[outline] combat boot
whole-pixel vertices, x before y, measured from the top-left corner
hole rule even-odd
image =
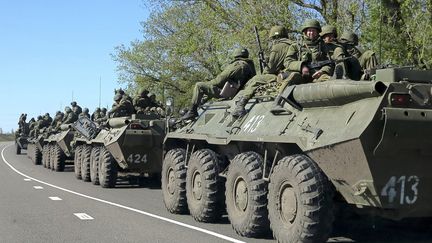
[[[235,118],[238,118],[244,116],[246,113],[245,106],[247,103],[249,99],[246,98],[246,97],[242,97],[236,102],[236,106],[231,115]]]
[[[193,105],[182,117],[181,119],[184,120],[190,120],[198,116],[198,114],[197,110],[198,106],[197,105]]]

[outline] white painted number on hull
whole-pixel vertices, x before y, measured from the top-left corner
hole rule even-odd
[[[388,181],[381,191],[381,196],[388,198],[388,203],[391,204],[397,203],[401,205],[408,204],[413,204],[417,201],[418,197],[418,186],[420,179],[415,174],[411,176],[399,176],[401,177],[392,176]]]
[[[147,154],[142,155],[140,154],[132,154],[127,158],[127,162],[131,164],[132,163],[138,164],[141,163],[147,163]]]

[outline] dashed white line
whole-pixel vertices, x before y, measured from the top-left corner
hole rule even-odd
[[[27,178],[26,178],[23,180],[28,182],[32,180],[28,178]]]
[[[33,188],[38,190],[42,190],[44,188],[41,186],[33,186]]]
[[[57,186],[34,178],[27,175],[19,171],[10,164],[5,158],[4,153],[5,149],[13,145],[13,144],[3,147],[1,152],[1,156],[5,164],[18,174],[34,181],[72,194],[89,199],[113,206],[134,212],[167,222],[187,228],[193,230],[210,235],[230,242],[239,243],[244,243],[246,242],[230,237],[208,230],[194,226],[171,219],[167,218],[147,212],[130,207],[126,206],[116,203],[101,199],[90,196],[77,192]]]
[[[58,197],[50,197],[48,198],[54,201],[61,201],[62,199]]]
[[[81,220],[93,220],[94,218],[89,215],[85,213],[75,213],[73,214]]]

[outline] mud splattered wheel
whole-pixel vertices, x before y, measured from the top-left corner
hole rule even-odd
[[[162,185],[163,198],[165,206],[169,212],[179,214],[188,212],[186,194],[186,183],[185,150],[183,149],[177,148],[168,151],[165,156],[162,167],[162,177],[161,181]]]
[[[82,178],[81,173],[81,156],[83,148],[83,147],[84,146],[81,145],[77,146],[75,151],[74,158],[74,170],[75,176],[77,179],[81,179]]]
[[[246,152],[237,155],[233,160],[229,166],[226,184],[226,205],[229,218],[233,228],[239,235],[250,237],[255,237],[268,234],[269,230],[268,213],[266,206],[267,204],[267,182],[262,179],[263,175],[263,169],[262,171],[263,161],[262,156],[254,152]]]
[[[32,146],[32,154],[31,154],[33,162],[36,165],[40,165],[42,162],[42,154],[38,147],[36,146]]]
[[[275,238],[280,242],[325,242],[331,232],[332,224],[334,220],[332,199],[333,193],[330,183],[327,178],[314,161],[304,155],[294,155],[285,157],[278,162],[273,171],[270,177],[268,200],[268,207],[270,223]]]
[[[188,166],[186,178],[186,194],[189,211],[195,220],[201,222],[215,222],[220,219],[222,215],[224,195],[223,184],[222,178],[218,175],[220,171],[220,163],[217,154],[213,151],[209,149],[204,149],[194,152],[191,156]]]
[[[65,155],[59,146],[60,145],[54,145],[52,148],[52,158],[51,158],[53,166],[52,169],[55,171],[64,171],[65,165],[65,161],[66,157]]]
[[[91,180],[90,175],[90,163],[91,151],[92,147],[88,145],[84,145],[81,147],[83,147],[81,155],[81,177],[83,181],[88,182]]]
[[[115,160],[112,156],[110,152],[104,147],[103,146],[100,150],[100,157],[98,170],[99,174],[99,181],[100,185],[104,188],[113,188],[116,184],[118,172],[117,164]]]
[[[95,185],[99,185],[98,166],[99,166],[100,154],[100,147],[93,147],[91,152],[90,161],[90,179],[92,184]]]

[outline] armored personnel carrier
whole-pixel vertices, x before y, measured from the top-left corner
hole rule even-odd
[[[28,148],[28,155],[35,165],[43,164],[42,163],[42,154],[43,148],[45,144],[45,140],[50,134],[50,132],[45,128],[44,128],[39,131],[39,133],[29,139]]]
[[[204,106],[197,119],[177,131],[168,133],[164,142],[164,158],[162,172],[162,188],[165,207],[172,213],[184,213],[189,211],[195,220],[203,222],[212,222],[219,219],[225,208],[234,230],[242,236],[258,236],[272,230],[275,238],[280,242],[324,242],[329,236],[334,218],[333,211],[334,204],[350,205],[360,211],[392,219],[432,216],[432,163],[432,139],[432,71],[421,71],[401,68],[376,70],[376,81],[333,80],[326,82],[289,86],[276,101],[271,97],[256,97],[247,104],[247,115],[235,120],[230,114],[235,104],[235,100],[215,102]]]
[[[23,134],[19,134],[15,139],[15,151],[17,155],[20,154],[22,149],[27,149],[28,145],[28,138],[27,136]]]
[[[44,140],[44,145],[42,149],[42,164],[47,168],[51,169],[55,171],[63,171],[65,167],[66,160],[71,160],[74,155],[74,151],[71,145],[71,143],[74,137],[74,131],[70,125],[65,124],[60,126],[60,132],[51,135]]]
[[[90,180],[95,184],[99,184],[103,187],[109,188],[115,186],[119,172],[124,173],[146,174],[152,177],[160,175],[162,160],[162,144],[165,134],[165,120],[159,115],[155,113],[147,114],[135,114],[130,117],[110,118],[105,125],[99,128],[95,125],[87,125],[93,123],[87,118],[82,118],[75,123],[76,129],[86,138],[86,142],[81,142],[81,149],[77,148],[77,155],[81,150],[82,155],[75,158],[75,164],[81,164],[81,178],[88,178],[83,176],[89,172]]]

